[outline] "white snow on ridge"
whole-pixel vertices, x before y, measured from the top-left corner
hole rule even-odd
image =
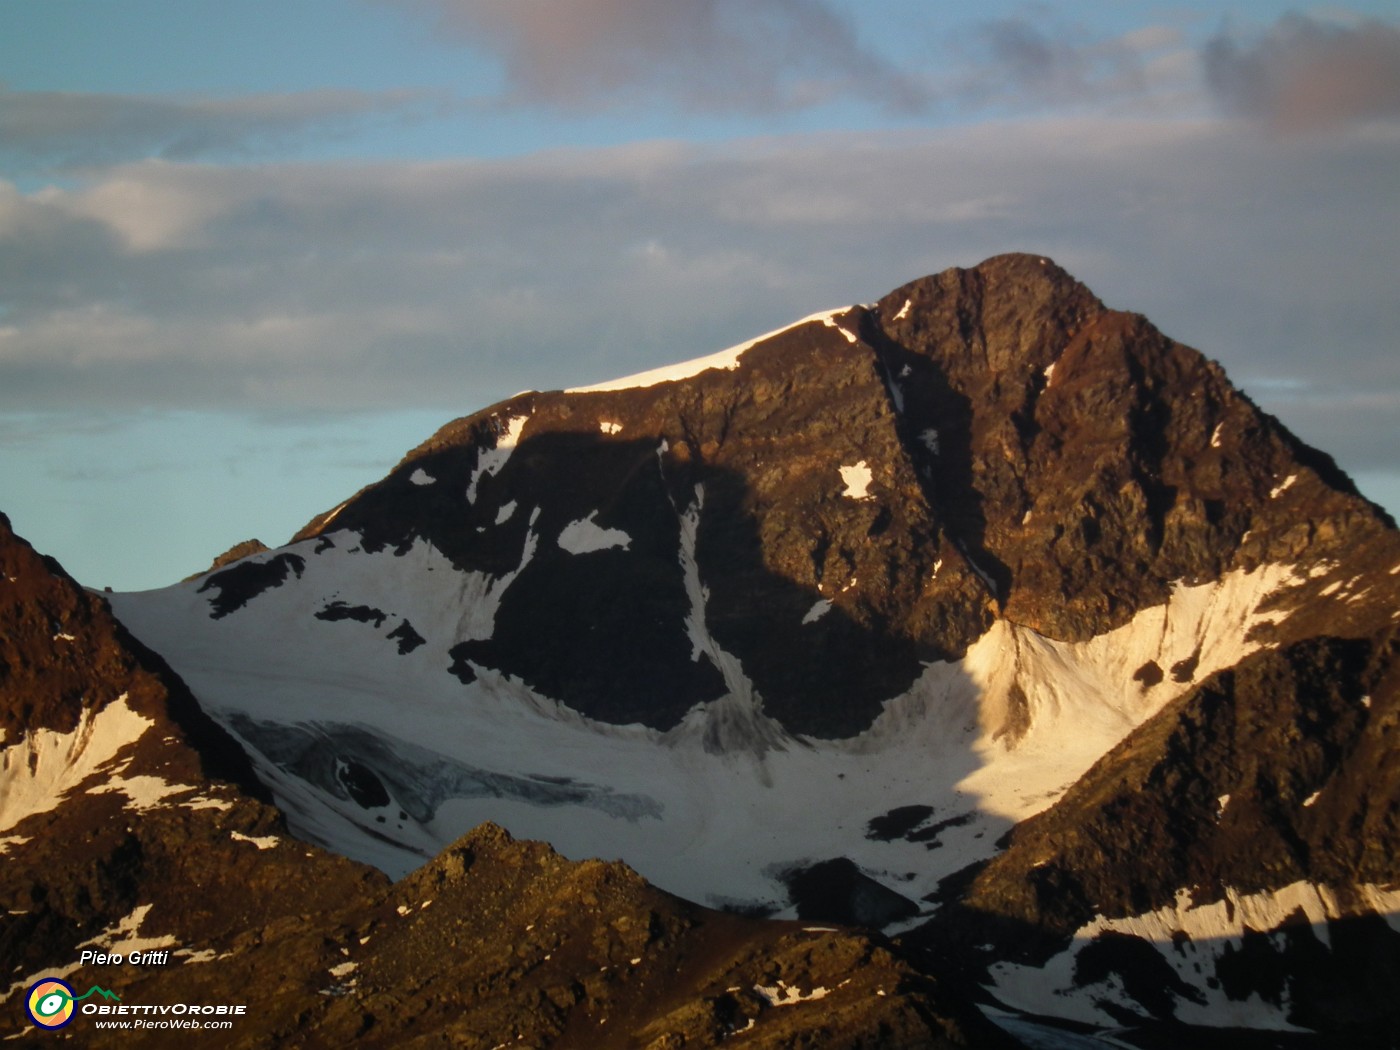
[[[592,385],[567,389],[565,393],[572,394],[604,392],[651,387],[663,383],[690,378],[710,369],[733,370],[737,368],[741,356],[754,346],[808,323],[819,322],[835,326],[834,318],[853,308],[848,306],[816,313],[790,324],[716,353],[688,361],[653,369]],[[843,333],[852,343],[856,339],[842,329]]]
[[[835,319],[834,315],[829,315],[822,318],[822,323],[826,326],[836,329],[851,345],[855,345],[860,342],[859,337],[838,323]]]
[[[623,530],[612,528],[603,528],[594,522],[598,511],[593,511],[586,518],[570,522],[561,531],[557,541],[560,548],[575,555],[616,548],[629,549],[632,538]]]

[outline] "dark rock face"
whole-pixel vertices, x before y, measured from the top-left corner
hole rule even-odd
[[[1306,447],[1230,385],[1219,365],[1158,333],[1143,317],[1110,310],[1050,261],[1016,254],[914,282],[879,301],[872,340],[893,377],[905,371],[903,424],[908,432],[937,431],[937,454],[925,447],[920,459],[933,505],[946,516],[946,528],[992,580],[1004,615],[1051,637],[1076,640],[1102,633],[1166,598],[1172,581],[1215,579],[1231,568],[1325,557],[1386,533],[1388,524],[1324,455]]]
[[[1392,551],[1394,532],[1325,456],[1305,447],[1232,387],[1217,364],[1161,335],[1139,316],[1112,311],[1047,259],[1010,254],[911,283],[879,301],[795,326],[751,348],[734,366],[647,387],[574,393],[529,393],[444,427],[382,482],[309,525],[298,538],[358,531],[367,549],[404,551],[426,536],[461,569],[515,577],[504,594],[493,637],[454,650],[455,673],[469,682],[481,666],[500,670],[594,718],[670,729],[694,706],[725,694],[724,671],[687,636],[686,556],[692,556],[707,592],[706,619],[716,644],[740,663],[768,714],[795,733],[828,738],[857,734],[933,660],[959,657],[999,614],[1059,640],[1083,640],[1122,625],[1139,610],[1165,601],[1175,581],[1199,582],[1266,563],[1356,558],[1359,550]],[[560,548],[571,522],[625,534],[628,542],[578,555]],[[1141,668],[1144,684],[1160,673],[1189,682],[1193,668]],[[491,458],[513,441],[516,449],[500,467]]]
[[[199,591],[217,590],[210,599],[211,617],[218,619],[240,609],[268,589],[278,587],[290,578],[299,577],[305,568],[305,560],[298,555],[282,553],[264,561],[241,561],[206,578]]]
[[[1400,971],[1400,931],[1370,901],[1368,887],[1393,888],[1400,880],[1400,664],[1395,629],[1387,624],[1371,639],[1321,637],[1256,653],[1177,700],[1108,753],[1049,810],[1015,827],[1006,851],[983,867],[953,906],[914,938],[937,956],[939,940],[988,941],[997,953],[1040,964],[1066,950],[1075,952],[1075,983],[1083,987],[1110,980],[1127,989],[1137,1007],[1115,1007],[1120,1024],[1173,1020],[1181,1003],[1206,1003],[1205,990],[1218,989],[1231,1000],[1270,1003],[1293,1022],[1351,1045],[1389,1046],[1400,1017],[1389,990]],[[1244,898],[1280,901],[1276,920],[1262,910],[1234,937],[1195,935],[1206,988],[1186,985],[1167,959],[1192,941],[1184,932],[1175,949],[1138,934],[1105,930],[1081,947],[1071,947],[1069,937],[1096,923],[1182,909],[1182,893],[1197,914],[1216,905],[1228,927]],[[1320,917],[1320,901],[1340,913]],[[1396,599],[1395,586],[1377,580]]]
[[[1179,699],[1103,758],[1053,808],[1017,827],[1008,850],[985,868],[966,898],[968,905],[1064,935],[1100,914],[1123,917],[1170,905],[1179,887],[1197,887],[1198,904],[1227,886],[1248,894],[1306,880],[1328,885],[1389,884],[1400,878],[1400,769],[1392,759],[1400,750],[1400,667],[1395,636],[1391,632],[1375,640],[1321,638],[1255,654]]]

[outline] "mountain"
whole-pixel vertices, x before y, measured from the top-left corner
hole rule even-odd
[[[1394,633],[1400,604],[1400,536],[1325,454],[1306,446],[1230,384],[1220,367],[1135,315],[1112,310],[1047,258],[1011,254],[909,283],[874,304],[831,310],[705,359],[575,391],[529,392],[445,426],[384,478],[311,522],[288,546],[247,557],[171,589],[112,597],[120,620],[178,671],[209,716],[241,744],[297,836],[400,877],[486,819],[575,857],[618,856],[662,889],[714,908],[883,928],[922,949],[923,964],[1021,1011],[1102,1026],[1193,1025],[1329,1032],[1380,1040],[1397,1022],[1386,983],[1399,965]]]
[[[659,892],[621,863],[568,862],[542,843],[517,842],[493,824],[476,828],[396,884],[374,869],[291,838],[279,813],[258,798],[264,793],[237,744],[198,710],[180,679],[114,621],[104,604],[18,538],[0,514],[0,855],[0,951],[3,1039],[37,1046],[59,1037],[36,1029],[23,1012],[29,989],[45,978],[64,979],[90,1005],[141,1013],[77,1016],[66,1031],[87,1046],[189,1046],[189,1030],[168,1027],[175,1004],[245,1006],[220,1046],[496,1047],[506,1043],[568,1047],[715,1046],[741,1031],[748,1046],[785,1047],[807,1040],[834,1047],[996,1047],[1013,1045],[973,1009],[951,997],[878,939],[853,931],[756,920],[707,910]],[[98,1020],[155,1022],[141,1031],[97,1027]],[[122,955],[122,963],[84,958],[82,952]]]

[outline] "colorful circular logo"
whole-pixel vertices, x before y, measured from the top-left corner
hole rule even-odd
[[[62,1028],[72,1021],[75,1012],[73,988],[64,981],[53,978],[44,978],[29,989],[26,999],[26,1010],[31,1020],[38,1026],[49,1029]]]

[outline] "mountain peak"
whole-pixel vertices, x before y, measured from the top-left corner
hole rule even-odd
[[[1154,908],[1151,929],[1206,930],[1223,897],[1189,896],[1211,878],[1254,879],[1228,892],[1276,894],[1260,906],[1281,909],[1301,891],[1268,881],[1333,877],[1310,859],[1327,833],[1311,814],[1279,816],[1278,806],[1326,804],[1325,756],[1370,769],[1381,738],[1367,726],[1370,692],[1393,690],[1391,633],[1400,596],[1400,537],[1332,466],[1234,388],[1220,366],[1131,313],[1111,309],[1049,259],[1018,253],[915,280],[870,305],[825,312],[698,362],[580,390],[525,393],[444,426],[384,478],[310,523],[287,548],[251,556],[170,591],[113,598],[131,628],[171,657],[267,771],[300,834],[395,873],[408,870],[488,817],[570,855],[618,856],[665,890],[718,906],[878,925],[928,913],[967,886],[967,909],[989,903],[1008,924],[985,935],[1002,953],[1023,923],[1060,938],[1078,922],[1096,938],[1094,903]],[[1060,812],[1109,829],[1141,806],[1141,834],[1180,844],[1161,874],[1124,870],[1136,852],[1085,843],[1050,857]],[[1230,865],[1214,830],[1229,825],[1272,844],[1256,865]],[[1205,1002],[1213,980],[1204,967],[1171,985],[1189,1003]],[[1040,862],[1054,859],[1044,878],[1082,879],[1075,894],[1045,882],[1056,908],[1040,908]],[[1360,914],[1341,888],[1316,912],[1326,920]],[[1112,942],[1089,956],[1097,967],[1118,967]],[[1318,745],[1289,755],[1283,742],[1301,734]],[[1238,709],[1248,727],[1217,746]],[[1211,767],[1200,776],[1179,767],[1182,753]],[[1337,812],[1360,813],[1355,795],[1336,796]],[[1217,822],[1232,797],[1242,824]],[[1387,861],[1364,869],[1367,880],[1388,878]],[[1391,900],[1368,883],[1356,900]],[[1114,913],[1115,936],[1140,917]],[[989,862],[984,880],[953,877]]]

